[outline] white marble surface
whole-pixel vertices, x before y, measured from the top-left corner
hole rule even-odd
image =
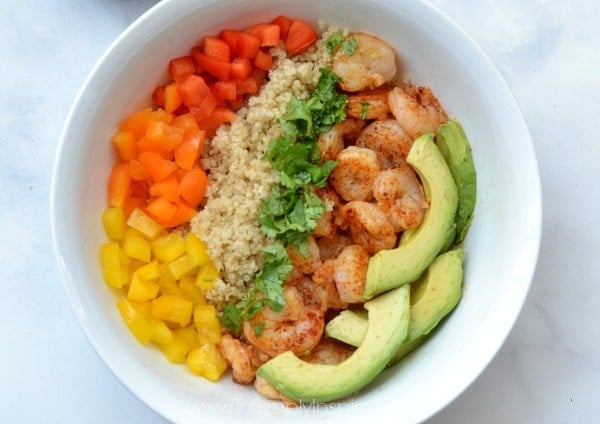
[[[492,58],[508,81],[522,107],[534,140],[542,179],[544,208],[543,235],[539,262],[530,294],[514,329],[496,358],[468,390],[429,421],[433,423],[600,423],[600,280],[597,266],[600,249],[600,191],[597,174],[600,151],[597,115],[600,111],[600,3],[595,0],[560,1],[556,0],[432,0],[433,4],[457,22]],[[49,226],[49,192],[54,153],[64,120],[80,84],[109,43],[128,25],[156,2],[148,0],[5,0],[0,3],[0,144],[4,150],[0,157],[0,267],[3,291],[0,303],[0,416],[4,422],[38,423],[160,423],[164,420],[134,397],[110,372],[90,346],[72,314],[54,263]]]

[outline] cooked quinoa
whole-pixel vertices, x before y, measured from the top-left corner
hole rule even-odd
[[[250,98],[246,107],[242,108],[237,112],[238,118],[230,125],[221,126],[210,142],[202,161],[205,168],[209,170],[210,183],[207,194],[207,203],[192,221],[190,228],[206,242],[209,253],[221,276],[212,289],[206,292],[207,299],[216,303],[227,302],[243,297],[247,286],[261,266],[261,250],[268,244],[268,240],[262,232],[258,220],[261,199],[268,196],[273,185],[279,182],[278,174],[263,157],[271,141],[284,134],[276,121],[285,114],[287,104],[293,96],[306,99],[319,80],[320,68],[331,65],[331,56],[326,52],[325,41],[337,28],[330,28],[323,32],[322,38],[308,51],[300,55],[289,57],[281,46],[271,49],[274,60],[273,68],[259,94]]]

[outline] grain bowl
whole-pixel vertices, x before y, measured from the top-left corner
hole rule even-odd
[[[509,333],[524,302],[535,268],[540,241],[541,203],[538,170],[528,130],[518,106],[504,80],[484,53],[447,18],[423,2],[362,1],[354,0],[327,2],[310,0],[302,2],[268,0],[257,2],[240,0],[220,1],[164,0],[145,13],[112,44],[89,75],[70,111],[58,149],[52,184],[52,230],[58,266],[73,309],[91,343],[105,363],[132,392],[153,409],[175,423],[217,419],[221,422],[273,422],[282,418],[299,423],[308,419],[359,422],[367,419],[391,417],[402,422],[421,422],[436,413],[468,387],[490,362]],[[459,118],[469,138],[476,167],[478,196],[472,226],[464,243],[465,253],[463,298],[453,313],[436,329],[434,337],[399,364],[384,371],[361,393],[332,403],[307,403],[293,409],[261,398],[257,393],[226,378],[213,384],[165,361],[160,352],[137,344],[124,325],[115,304],[118,297],[105,286],[98,264],[98,247],[106,240],[100,217],[106,204],[106,185],[114,155],[109,142],[118,122],[132,113],[150,105],[148,95],[165,76],[168,59],[183,55],[204,35],[213,34],[226,27],[244,28],[257,22],[268,21],[281,14],[301,18],[317,27],[319,20],[338,27],[377,35],[395,48],[400,71],[414,83],[430,86],[451,116]]]

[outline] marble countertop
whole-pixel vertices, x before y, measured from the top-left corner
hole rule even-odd
[[[600,248],[600,185],[597,175],[600,146],[596,113],[600,112],[600,2],[593,0],[560,1],[556,0],[430,0],[433,4],[460,25],[492,58],[508,82],[521,105],[532,134],[540,168],[544,206],[542,245],[532,288],[520,316],[502,349],[481,376],[455,401],[432,418],[428,423],[600,423],[600,280],[597,267]],[[74,318],[56,269],[49,226],[50,181],[55,150],[68,110],[88,72],[114,38],[155,2],[148,0],[56,0],[50,1],[12,0],[0,2],[0,145],[6,149],[0,156],[0,272],[4,294],[0,303],[0,415],[5,422],[50,423],[160,423],[165,421],[124,387],[97,356]]]

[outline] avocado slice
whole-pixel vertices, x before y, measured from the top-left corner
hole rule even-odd
[[[390,366],[398,362],[407,354],[422,344],[430,333],[444,317],[454,309],[460,298],[463,273],[462,268],[464,254],[462,249],[456,249],[439,255],[423,275],[416,281],[410,285],[410,320],[408,336],[390,361]],[[363,311],[357,311],[345,310],[327,323],[324,334],[354,346],[361,346],[368,324],[367,318]]]
[[[410,295],[409,286],[405,286],[390,291],[364,303],[365,308],[368,312],[368,319],[364,340],[351,356],[343,362],[334,365],[309,363],[302,360],[289,351],[279,355],[264,364],[258,369],[256,374],[264,379],[284,395],[301,402],[325,402],[342,398],[357,392],[372,381],[386,366],[407,336],[409,323]]]
[[[370,260],[367,273],[364,295],[368,299],[379,293],[413,282],[421,275],[445,246],[448,239],[453,236],[458,199],[457,188],[454,179],[444,158],[434,142],[433,134],[424,134],[415,140],[407,157],[407,161],[415,170],[421,179],[429,206],[422,223],[415,231],[403,233],[398,248],[378,251]]]
[[[456,224],[456,236],[453,242],[458,243],[463,241],[472,222],[476,199],[476,173],[470,145],[462,126],[458,120],[452,119],[441,125],[438,130],[438,135],[436,141],[439,149],[445,159],[454,178],[457,186],[458,194],[458,205],[455,222]]]

